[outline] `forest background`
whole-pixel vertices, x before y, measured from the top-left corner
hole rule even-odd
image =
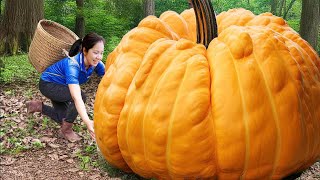
[[[159,17],[163,11],[172,10],[180,13],[184,10],[189,8],[187,0],[0,0],[0,19],[1,23],[0,30],[0,55],[15,55],[21,53],[27,53],[37,22],[41,19],[45,18],[59,23],[67,27],[76,33],[79,37],[83,37],[86,33],[94,31],[103,36],[107,40],[106,55],[113,50],[120,41],[124,34],[138,25],[139,22],[147,15],[152,14]],[[223,11],[234,8],[244,8],[251,11],[257,15],[266,12],[270,12],[285,19],[290,26],[312,45],[319,55],[320,47],[320,38],[319,23],[320,19],[319,10],[319,0],[215,0],[211,2],[217,14]],[[311,23],[314,28],[309,28]]]

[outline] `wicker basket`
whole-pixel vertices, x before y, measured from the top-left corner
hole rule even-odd
[[[63,49],[69,50],[72,45],[79,37],[69,29],[55,22],[48,20],[40,20],[35,31],[35,33],[30,46],[28,56],[29,60],[38,72],[43,72],[47,67],[63,58],[65,55],[62,50]]]

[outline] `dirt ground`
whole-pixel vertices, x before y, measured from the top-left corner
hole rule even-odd
[[[108,165],[100,165],[106,162],[97,154],[96,149],[89,149],[95,147],[94,143],[89,137],[88,133],[83,129],[84,125],[78,120],[79,135],[83,138],[80,142],[74,143],[70,143],[58,136],[57,134],[59,126],[51,121],[46,122],[44,117],[40,114],[28,115],[25,108],[25,102],[32,99],[41,99],[47,103],[51,103],[46,98],[42,96],[38,90],[36,83],[30,82],[22,82],[11,85],[1,85],[0,96],[0,144],[0,180],[28,179],[69,180],[87,179],[91,180],[98,179],[143,179],[135,175],[129,174],[116,170]],[[92,116],[94,99],[96,90],[99,80],[97,77],[93,77],[86,85],[82,87],[87,94],[87,101],[88,111]],[[298,179],[308,179],[306,180],[320,179],[320,162],[317,162],[302,174]]]

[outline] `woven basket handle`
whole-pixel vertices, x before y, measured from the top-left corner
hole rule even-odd
[[[69,52],[64,49],[62,49],[63,53],[64,54],[69,58],[74,61],[77,62],[74,57],[70,57],[69,54]]]

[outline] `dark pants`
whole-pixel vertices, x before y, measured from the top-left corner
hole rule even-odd
[[[78,114],[68,86],[65,86],[60,84],[49,82],[44,81],[40,78],[39,86],[40,92],[45,96],[51,100],[52,102],[53,107],[43,104],[42,109],[42,114],[49,116],[52,119],[56,122],[60,124],[61,124],[63,119],[67,122],[72,123],[74,122]],[[81,95],[84,102],[86,101],[86,97],[84,92],[82,91],[81,90]]]

